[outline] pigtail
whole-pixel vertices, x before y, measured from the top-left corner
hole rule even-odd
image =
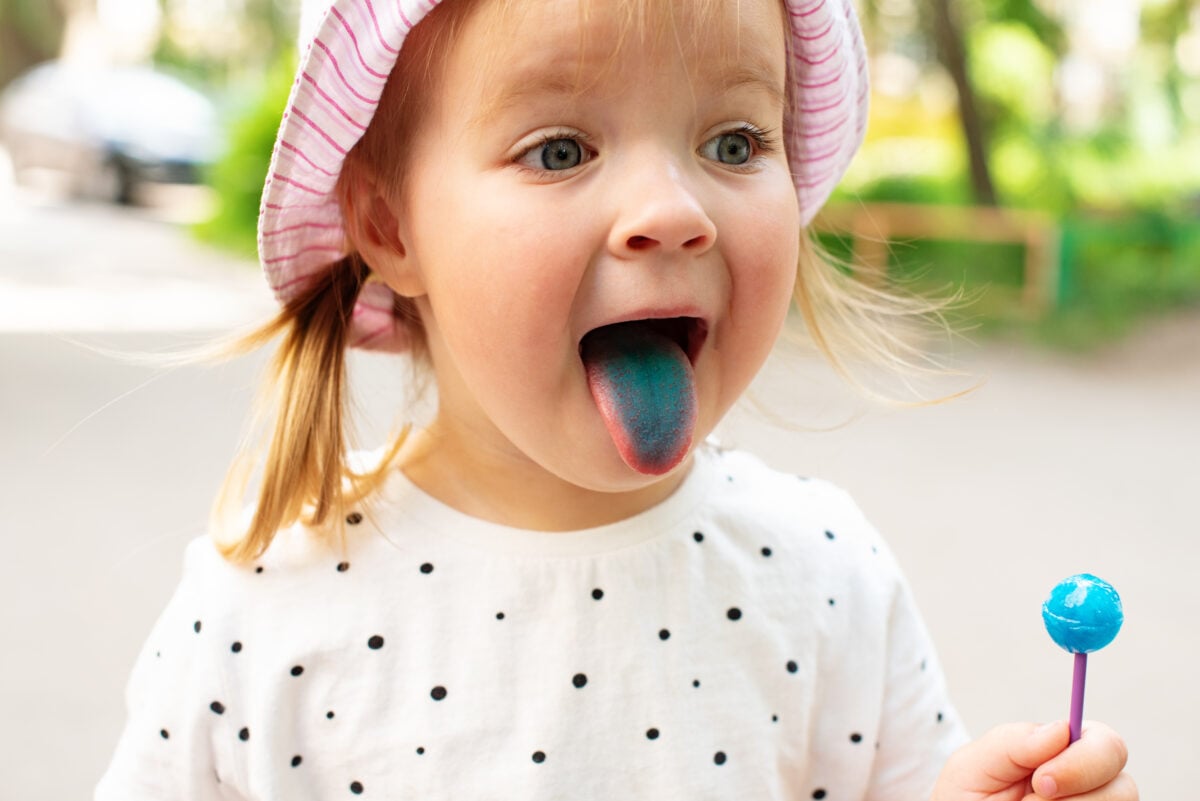
[[[347,462],[345,397],[348,329],[356,300],[370,272],[358,254],[350,254],[319,275],[268,324],[237,341],[230,350],[245,353],[282,334],[282,339],[269,365],[254,417],[253,435],[244,442],[220,492],[213,513],[218,550],[233,562],[246,562],[263,554],[278,531],[297,522],[342,533],[346,509],[381,485],[405,437],[396,437],[384,459],[371,471],[357,474]],[[242,503],[254,472],[261,471],[257,499],[248,523],[236,520],[235,508]]]

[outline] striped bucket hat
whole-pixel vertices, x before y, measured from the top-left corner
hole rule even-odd
[[[259,257],[272,290],[282,303],[297,295],[307,282],[346,255],[343,216],[334,190],[347,153],[363,135],[372,118],[405,36],[441,0],[332,0],[304,51],[278,135],[262,197],[258,229]],[[866,125],[868,94],[865,48],[852,0],[784,0],[791,25],[792,65],[785,123],[785,143],[798,196],[802,223],[808,224],[839,181],[861,143]],[[364,287],[354,311],[348,342],[367,349],[400,350],[405,346],[405,332],[393,315],[394,299],[388,286],[372,281]]]

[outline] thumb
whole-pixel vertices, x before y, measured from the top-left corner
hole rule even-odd
[[[998,793],[1027,780],[1039,766],[1065,749],[1069,742],[1069,729],[1065,720],[1039,726],[1031,723],[1015,723],[998,726],[956,753],[947,764],[944,776],[959,790],[984,794]]]

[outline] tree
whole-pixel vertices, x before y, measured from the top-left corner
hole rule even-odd
[[[996,206],[996,196],[988,162],[987,136],[976,95],[967,70],[966,53],[960,26],[954,16],[948,0],[932,0],[931,6],[933,34],[938,58],[953,80],[957,91],[959,115],[967,147],[971,183],[977,204]]]
[[[19,74],[35,64],[55,57],[59,51],[65,29],[66,17],[61,3],[50,0],[0,0],[0,87],[4,86]]]

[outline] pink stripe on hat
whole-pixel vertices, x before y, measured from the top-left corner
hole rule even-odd
[[[309,280],[345,254],[343,220],[334,190],[345,156],[370,124],[386,81],[407,35],[440,0],[333,0],[304,52],[279,133],[263,195],[259,221],[259,254],[267,279],[281,302],[293,296]],[[791,27],[791,60],[785,121],[785,141],[803,224],[808,225],[840,179],[863,140],[868,103],[865,47],[852,0],[784,0]],[[395,302],[387,286],[373,281],[365,286],[351,321],[350,342],[359,347],[399,350],[407,346],[405,328],[390,314]]]

